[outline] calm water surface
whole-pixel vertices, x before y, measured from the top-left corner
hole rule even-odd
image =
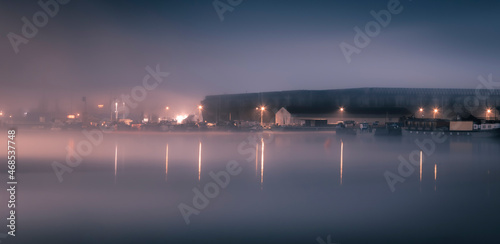
[[[0,240],[7,243],[317,243],[318,236],[326,241],[329,234],[333,243],[500,243],[500,141],[490,139],[450,139],[436,145],[436,151],[429,155],[423,154],[404,181],[396,183],[394,193],[388,185],[384,173],[389,171],[397,174],[401,156],[407,159],[412,151],[421,149],[414,142],[415,138],[397,137],[339,137],[332,133],[167,133],[105,133],[101,144],[92,147],[89,155],[80,155],[83,160],[59,181],[52,167],[54,161],[66,164],[66,156],[75,159],[75,153],[68,153],[67,148],[78,151],[78,146],[88,139],[80,132],[40,132],[20,129],[17,136],[18,170],[17,237]],[[202,190],[214,181],[209,174],[223,171],[232,159],[241,166],[241,172],[230,177],[228,185],[212,198],[208,198],[208,205],[190,217],[187,225],[179,208],[180,203],[193,207],[194,188]],[[2,213],[6,217],[7,194],[2,193],[0,201]],[[6,179],[6,165],[1,164],[1,178]],[[6,150],[1,150],[0,156],[6,159]],[[6,140],[1,140],[1,147],[6,149]]]

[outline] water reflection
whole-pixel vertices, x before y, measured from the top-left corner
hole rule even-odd
[[[257,178],[258,172],[258,143],[256,143],[255,159],[256,164],[254,165],[256,166],[255,171],[256,176]]]
[[[198,161],[198,178],[199,182],[201,178],[201,161],[202,155],[201,157],[202,144],[200,140],[199,144]]]
[[[422,149],[420,152],[420,183],[422,180],[422,162],[423,164],[422,155]]]
[[[343,169],[343,142],[341,139],[341,145],[340,160],[340,185],[342,185]]]
[[[264,167],[264,152],[265,144],[263,138],[261,138],[261,190],[263,187],[263,183]]]
[[[434,191],[436,191],[436,187],[437,173],[437,164],[435,164],[434,171]]]
[[[114,180],[116,184],[117,170],[117,144],[115,144],[115,150],[114,165],[114,177],[115,175]]]
[[[203,214],[190,216],[197,228],[187,233],[193,236],[217,238],[212,232],[224,233],[224,227],[236,220],[245,224],[234,228],[254,229],[257,237],[276,231],[276,240],[286,233],[272,229],[282,225],[285,217],[286,223],[283,229],[303,229],[302,235],[313,236],[318,235],[315,229],[304,228],[304,223],[317,223],[318,228],[345,231],[345,235],[359,231],[359,226],[342,226],[345,221],[362,218],[367,221],[362,230],[368,233],[382,224],[389,230],[380,232],[380,236],[393,237],[396,229],[402,240],[389,241],[398,243],[408,236],[431,238],[443,228],[445,236],[453,236],[457,229],[495,235],[490,223],[498,217],[495,191],[498,187],[497,164],[500,154],[498,141],[484,141],[473,144],[473,154],[449,151],[447,142],[436,145],[436,153],[427,159],[427,174],[432,173],[430,166],[434,162],[434,182],[423,183],[423,151],[418,150],[419,159],[416,171],[408,179],[395,185],[397,191],[392,194],[381,172],[390,171],[398,174],[398,155],[404,155],[416,149],[414,141],[375,136],[373,143],[350,138],[328,140],[326,156],[323,144],[328,136],[321,133],[276,133],[276,139],[283,144],[270,143],[267,152],[264,138],[256,138],[254,143],[247,147],[243,156],[234,145],[247,135],[220,133],[204,137],[193,133],[149,134],[106,134],[101,145],[85,158],[82,165],[63,175],[64,183],[60,185],[54,173],[46,174],[43,163],[51,159],[61,162],[68,157],[76,165],[81,134],[55,134],[58,148],[48,147],[46,134],[30,134],[30,141],[24,139],[26,163],[32,169],[24,179],[26,190],[19,193],[25,200],[26,234],[41,233],[58,227],[58,223],[70,223],[82,217],[68,213],[76,209],[99,222],[109,222],[117,231],[130,229],[137,221],[152,223],[153,229],[138,228],[149,236],[155,237],[167,228],[172,230],[167,235],[179,236],[187,228],[177,207],[181,203],[192,204],[193,171],[198,160],[199,181],[201,178],[201,156],[205,169],[224,169],[229,160],[248,156],[255,152],[255,175],[243,173],[232,179],[225,197],[210,204]],[[348,142],[348,186],[343,187],[343,169],[344,139]],[[161,178],[161,163],[165,165],[164,176],[167,181],[170,159],[172,159],[174,174],[167,183]],[[58,222],[52,226],[36,226],[38,218],[52,218]],[[120,157],[126,160],[126,166],[122,160],[120,182],[117,181],[118,143],[121,149]],[[434,184],[435,193],[427,195],[414,191],[420,182],[425,193]],[[437,161],[442,165],[440,190],[437,194]],[[266,181],[266,193],[263,188],[266,155],[270,168]],[[401,213],[414,219],[403,224],[393,220],[401,217]],[[114,158],[114,185],[110,178],[110,156]],[[339,185],[335,184],[335,164],[339,165]],[[127,218],[110,218],[121,213],[129,213]],[[47,211],[40,212],[40,202],[47,206]],[[48,192],[41,195],[28,194],[41,190]],[[92,228],[91,223],[83,223],[82,229]],[[169,156],[170,144],[173,144],[174,154]],[[64,199],[51,197],[67,193]],[[364,242],[369,240],[355,239],[349,242]],[[415,229],[422,230],[422,235],[413,233]],[[72,237],[68,235],[68,241],[55,241],[63,243],[70,242]],[[198,159],[192,156],[198,148]],[[376,205],[366,199],[377,199]],[[429,217],[429,211],[440,215]],[[351,148],[363,153],[350,153]],[[21,243],[35,242],[34,238]],[[340,161],[335,160],[340,150]],[[419,182],[414,180],[419,172]],[[97,199],[104,204],[94,204]],[[91,234],[96,239],[104,237]],[[285,202],[287,208],[279,207]],[[252,184],[256,191],[249,190]],[[466,221],[452,221],[459,218]]]
[[[165,181],[167,180],[168,174],[168,157],[169,159],[168,155],[169,153],[168,142],[166,145],[166,149],[165,164]]]
[[[72,150],[68,150],[68,155],[70,158],[74,157],[73,151],[74,152],[75,150],[74,145],[74,141],[72,137],[68,142],[68,148]]]

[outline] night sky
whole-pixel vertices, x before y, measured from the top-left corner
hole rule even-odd
[[[162,71],[171,73],[163,83],[148,93],[147,98],[140,105],[140,109],[159,110],[167,105],[177,112],[190,113],[205,95],[303,89],[326,89],[371,87],[475,88],[479,83],[476,77],[491,74],[497,80],[500,52],[500,1],[432,1],[406,0],[400,1],[401,13],[391,15],[391,19],[360,53],[351,55],[351,63],[347,62],[339,45],[344,42],[354,46],[355,26],[364,30],[367,23],[375,19],[370,13],[388,9],[388,0],[377,1],[291,0],[244,0],[231,11],[224,12],[222,22],[213,5],[214,0],[142,1],[92,1],[74,0],[59,6],[59,10],[26,44],[19,44],[17,55],[8,38],[9,32],[22,36],[23,16],[31,20],[34,14],[42,9],[36,1],[0,0],[0,110],[21,109],[28,111],[39,106],[40,101],[65,109],[77,107],[82,96],[86,96],[90,105],[108,104],[111,98],[130,93],[133,87],[139,85],[147,72],[144,67],[160,65]],[[219,0],[226,5],[228,0]]]

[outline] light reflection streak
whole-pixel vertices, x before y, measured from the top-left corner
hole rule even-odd
[[[264,150],[265,146],[263,138],[261,138],[261,191],[263,187],[263,183],[264,167]]]
[[[422,149],[420,152],[420,183],[422,180],[422,160],[423,162],[422,155]]]
[[[201,159],[202,155],[201,157],[202,144],[200,140],[199,145],[199,151],[198,164],[199,162],[198,169],[198,179],[200,182],[201,176]]]
[[[74,144],[74,140],[72,139],[70,139],[68,143],[68,147],[72,150],[68,150],[68,154],[70,158],[73,157],[73,152],[75,151]]]
[[[117,144],[115,144],[115,157],[114,166],[114,170],[115,182],[116,184],[117,170]]]
[[[166,162],[165,167],[165,181],[167,180],[168,172],[168,152],[169,154],[168,142],[166,145],[166,159],[165,164]]]
[[[258,176],[258,143],[256,143],[256,150],[255,154],[256,168],[255,173],[256,171],[256,176]]]
[[[342,185],[343,181],[342,179],[343,175],[343,142],[341,139],[341,146],[340,161],[340,185]]]
[[[434,179],[436,182],[437,178],[437,164],[435,164],[434,171]]]
[[[435,164],[434,171],[434,191],[436,191],[437,185],[436,187],[437,175],[437,164]]]

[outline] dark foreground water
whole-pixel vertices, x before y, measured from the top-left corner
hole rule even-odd
[[[414,138],[394,137],[339,137],[332,133],[151,133],[105,133],[101,142],[96,136],[95,146],[82,132],[47,132],[20,130],[16,139],[18,162],[17,176],[16,237],[0,238],[1,243],[500,243],[500,142],[496,139],[448,139],[427,145],[420,161],[420,149]],[[8,193],[2,189],[0,207],[2,216],[0,233],[6,233]],[[0,176],[6,189],[6,143],[5,139],[0,141],[2,162]],[[387,173],[397,179],[392,192],[386,179]],[[66,169],[60,182],[52,166],[59,170]],[[406,169],[402,165],[400,156],[408,161]],[[219,176],[218,181],[214,180],[210,172]],[[410,154],[418,156],[409,161]],[[398,166],[404,170],[398,173]]]

